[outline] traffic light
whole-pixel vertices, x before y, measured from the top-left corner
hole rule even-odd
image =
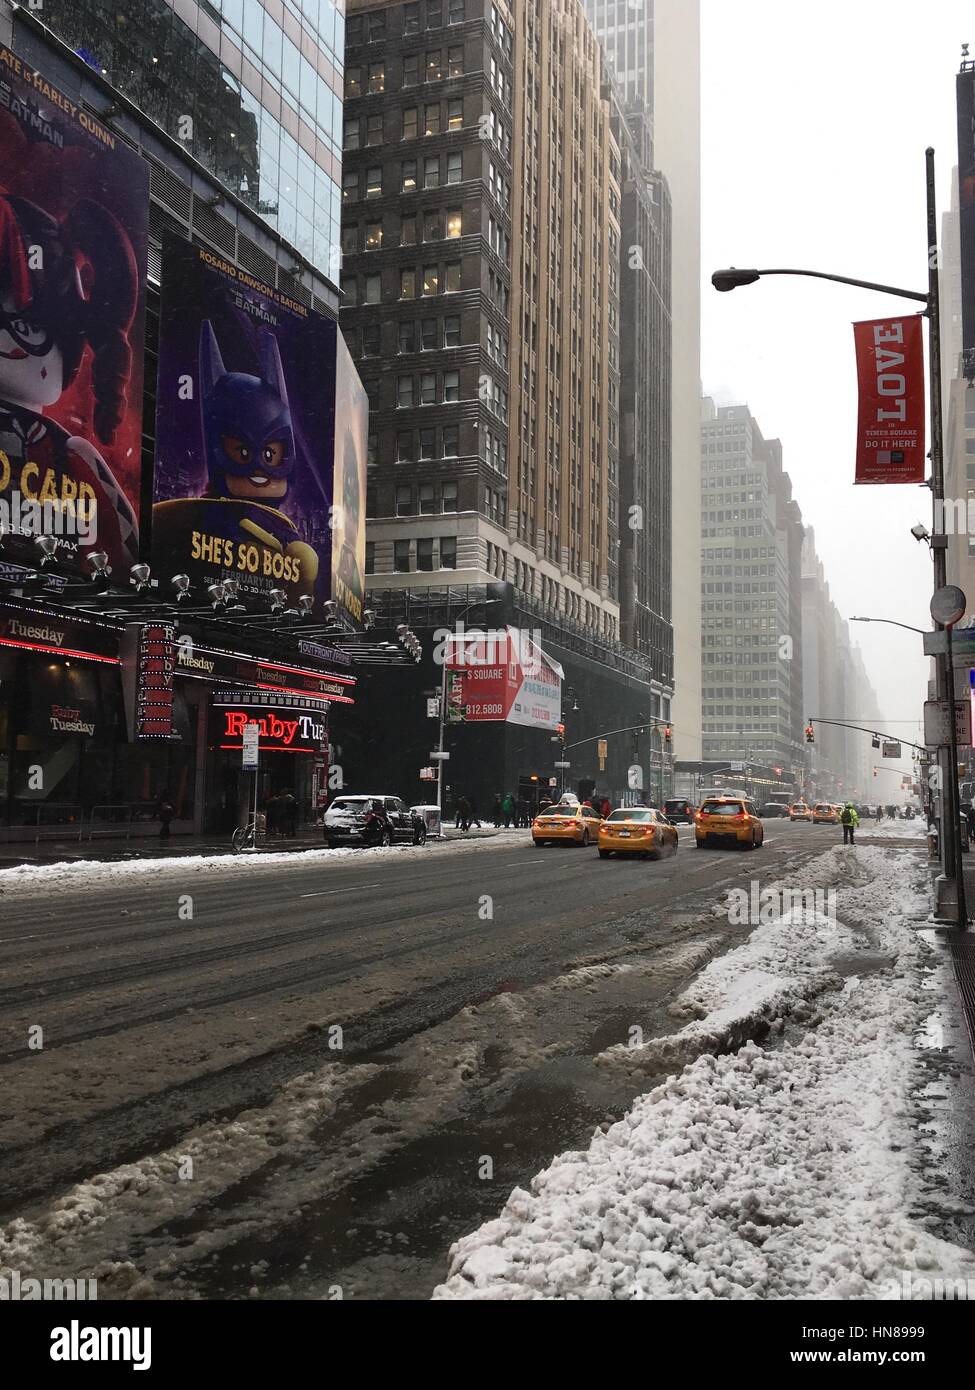
[[[776,776],[777,777],[781,777],[782,773],[782,767],[774,767],[773,770]]]
[[[810,721],[805,728],[805,736],[806,742],[811,744],[815,743],[815,736],[813,724]]]
[[[556,726],[556,731],[557,735],[560,740],[564,739],[565,731],[565,723],[558,723]]]
[[[666,724],[663,731],[664,742],[669,745],[672,740],[672,725]]]

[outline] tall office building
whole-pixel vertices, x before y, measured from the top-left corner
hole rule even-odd
[[[174,146],[213,175],[234,200],[209,220],[200,213],[200,231],[232,256],[231,235],[222,225],[237,204],[250,211],[326,278],[335,279],[338,263],[344,27],[342,6],[330,0],[170,0],[45,0],[19,9],[18,19],[37,19],[174,142]],[[172,188],[173,212],[189,222],[189,186],[183,194]],[[268,280],[268,265],[252,252],[247,268]]]
[[[705,759],[740,761],[784,768],[798,782],[803,776],[801,516],[782,465],[781,442],[764,439],[747,406],[716,407],[708,397],[703,402],[700,431],[702,486],[700,572]]]

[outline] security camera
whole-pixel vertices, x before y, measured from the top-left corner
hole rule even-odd
[[[916,523],[911,529],[911,533],[917,542],[930,541],[930,534],[925,526],[920,523]]]

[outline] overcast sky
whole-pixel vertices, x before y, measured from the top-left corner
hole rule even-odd
[[[726,265],[807,267],[926,291],[924,150],[933,144],[938,160],[939,214],[947,208],[956,153],[954,82],[963,41],[975,42],[975,6],[956,0],[820,0],[812,7],[781,0],[702,0],[703,271],[702,366],[703,389],[724,404],[747,402],[765,437],[779,437],[804,521],[815,528],[817,545],[838,611],[928,626],[932,573],[929,551],[909,535],[914,522],[931,523],[930,491],[914,486],[853,486],[857,394],[851,322],[909,310],[909,302],[816,281],[778,277],[721,296],[709,286],[710,271]],[[926,693],[928,663],[914,634],[883,626],[853,625],[887,720],[914,720]],[[918,740],[909,723],[890,723],[890,732]],[[896,791],[893,777],[882,780],[885,791]]]

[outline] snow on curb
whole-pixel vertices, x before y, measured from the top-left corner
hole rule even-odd
[[[866,847],[855,853],[873,882],[844,894],[844,903],[893,963],[860,978],[852,976],[825,1004],[819,1029],[771,1054],[750,1042],[733,1055],[705,1055],[637,1101],[623,1120],[595,1136],[588,1150],[562,1154],[524,1190],[515,1188],[500,1216],[454,1244],[447,1280],[434,1293],[436,1299],[803,1299],[900,1297],[905,1273],[975,1279],[973,1254],[938,1240],[907,1216],[918,1197],[907,1151],[911,1141],[911,1081],[915,1064],[913,1035],[925,1010],[919,997],[924,946],[903,915],[926,905],[915,884],[916,859]],[[713,962],[687,996],[713,1007],[709,1017],[689,1027],[722,1031],[735,1007],[774,1008],[791,985],[800,996],[819,970],[829,974],[837,949],[848,947],[858,931],[820,922],[799,930],[784,920],[756,930],[744,946]]]

